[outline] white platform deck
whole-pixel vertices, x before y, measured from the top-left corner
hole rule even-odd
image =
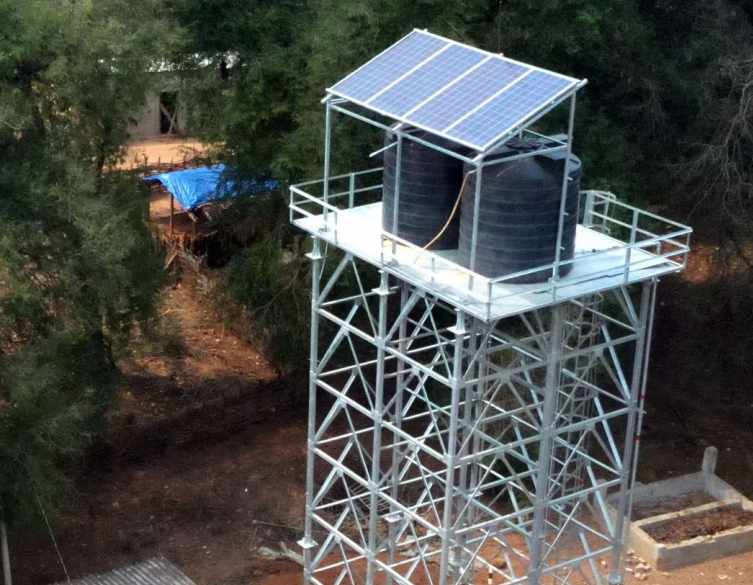
[[[327,231],[322,214],[294,220],[296,226],[355,256],[405,280],[414,285],[485,321],[489,321],[590,294],[682,270],[684,266],[679,262],[657,257],[641,249],[633,248],[629,254],[625,243],[581,225],[577,227],[575,259],[573,269],[555,285],[550,283],[520,285],[504,283],[489,284],[489,279],[479,276],[473,277],[473,287],[469,287],[469,274],[442,261],[456,262],[457,251],[421,252],[407,246],[397,246],[396,255],[392,254],[392,242],[381,240],[381,202],[337,211],[329,214]]]

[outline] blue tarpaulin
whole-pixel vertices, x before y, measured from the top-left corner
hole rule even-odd
[[[227,198],[249,193],[264,193],[276,190],[280,186],[277,181],[270,180],[266,181],[254,179],[246,182],[239,188],[231,181],[223,180],[223,174],[226,169],[225,165],[218,165],[210,167],[202,167],[147,176],[144,180],[155,180],[160,182],[178,201],[184,210],[194,209],[215,200]]]

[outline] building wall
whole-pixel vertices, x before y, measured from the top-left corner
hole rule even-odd
[[[129,131],[132,139],[140,139],[151,138],[160,136],[160,118],[159,95],[155,93],[151,93],[147,95],[146,102],[136,123],[132,125]]]
[[[140,114],[136,119],[136,123],[132,125],[129,131],[131,138],[135,140],[160,137],[165,135],[161,134],[160,123],[160,92],[148,93],[145,104]],[[186,109],[182,104],[180,92],[178,92],[178,114],[175,126],[173,131],[178,134],[184,134],[186,129]],[[162,91],[176,91],[171,87],[165,87]]]

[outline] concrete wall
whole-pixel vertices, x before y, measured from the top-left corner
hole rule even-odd
[[[146,102],[139,117],[137,117],[137,123],[131,126],[129,130],[132,139],[143,139],[156,137],[160,135],[160,121],[159,98],[158,94],[151,93],[147,95]]]
[[[146,102],[140,115],[136,117],[137,122],[130,127],[129,131],[131,138],[135,140],[153,138],[164,136],[160,131],[160,97],[159,92],[147,94]],[[178,92],[178,114],[176,124],[173,130],[175,133],[184,134],[186,129],[186,109],[183,105],[180,92]],[[162,91],[175,91],[174,87],[165,87]]]

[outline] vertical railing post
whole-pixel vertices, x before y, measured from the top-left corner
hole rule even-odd
[[[633,209],[631,228],[631,232],[629,242],[629,246],[626,252],[625,264],[623,278],[623,283],[628,285],[629,279],[630,266],[633,247],[637,240],[637,228],[639,216],[637,209]]]
[[[586,200],[584,209],[583,224],[585,227],[592,228],[594,224],[593,212],[594,210],[594,192],[590,190],[586,192]]]
[[[294,198],[294,192],[291,188],[289,191],[290,196],[289,197],[289,204],[288,208],[289,216],[289,222],[292,224],[294,220],[294,212],[293,207],[295,199]]]
[[[351,209],[354,207],[355,183],[355,175],[352,171],[349,176],[349,191],[348,208]]]

